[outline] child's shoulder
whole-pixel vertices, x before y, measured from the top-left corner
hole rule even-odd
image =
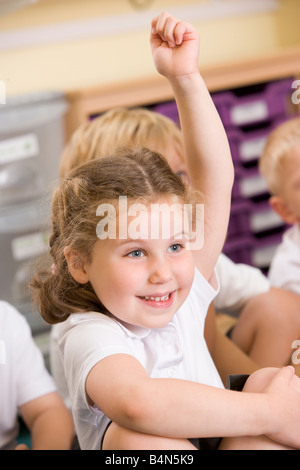
[[[64,342],[68,337],[73,339],[80,338],[83,342],[83,338],[88,338],[90,344],[95,337],[97,342],[100,334],[103,340],[104,340],[110,336],[122,331],[122,327],[119,321],[113,317],[103,313],[90,311],[91,312],[78,313],[74,313],[69,316],[67,320],[55,326],[56,330],[56,335],[60,343]]]
[[[11,329],[15,330],[19,327],[28,328],[27,322],[24,316],[12,305],[5,301],[0,301],[0,331]]]
[[[179,311],[181,315],[186,310],[195,312],[196,316],[201,312],[206,314],[208,307],[217,295],[219,291],[219,282],[215,270],[212,275],[211,279],[207,280],[201,273],[197,268],[195,268],[194,277],[193,283],[190,291],[188,296]]]
[[[211,279],[206,279],[196,267],[195,270],[194,279],[191,291],[195,293],[213,299],[218,294],[219,288],[219,282],[215,269],[210,278]]]
[[[300,246],[300,227],[298,224],[294,224],[293,226],[287,229],[284,235],[284,236],[289,238],[295,243]]]
[[[277,248],[276,253],[282,252],[283,253],[289,253],[291,257],[291,259],[293,259],[295,255],[295,250],[299,251],[300,245],[300,228],[298,224],[294,224],[294,225],[288,227],[284,232],[282,236],[282,239]]]
[[[116,322],[113,317],[103,313],[94,311],[86,311],[88,312],[77,313],[73,313],[63,322],[58,324],[61,329],[69,330],[78,326],[88,326],[98,324],[110,325],[114,325]]]

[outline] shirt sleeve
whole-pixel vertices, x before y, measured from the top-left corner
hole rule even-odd
[[[215,306],[216,310],[231,314],[238,314],[248,300],[255,296],[269,291],[270,287],[270,282],[259,269],[245,264],[232,262],[230,259],[223,254],[221,254],[219,258],[215,269],[218,277],[219,278],[220,288],[219,292],[215,299]]]
[[[123,330],[115,321],[100,313],[87,313],[83,314],[73,314],[65,323],[62,327],[58,340],[60,352],[63,359],[63,365],[70,394],[72,403],[76,403],[79,395],[85,401],[85,385],[86,379],[89,373],[94,366],[103,359],[111,355],[121,353],[135,356],[127,341],[125,340]],[[84,321],[80,321],[83,317]]]
[[[269,269],[268,276],[272,286],[290,291],[300,295],[300,232],[297,225],[295,225],[284,233],[282,242],[278,246],[276,250]]]
[[[56,387],[52,378],[45,366],[44,360],[41,352],[35,343],[32,337],[30,328],[24,316],[12,307],[7,305],[7,317],[10,327],[10,339],[11,345],[10,349],[13,355],[13,366],[16,372],[15,378],[17,389],[17,404],[20,406],[32,400],[49,393],[56,391]]]

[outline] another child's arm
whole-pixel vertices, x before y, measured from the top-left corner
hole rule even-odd
[[[225,386],[227,381],[228,375],[237,374],[251,374],[260,368],[256,363],[231,340],[217,328],[214,347],[211,353],[212,358],[220,376]]]
[[[192,186],[204,194],[205,214],[204,248],[200,253],[197,262],[199,269],[205,277],[209,278],[216,263],[219,254],[223,246],[228,224],[233,176],[233,166],[228,141],[222,123],[198,69],[199,41],[198,33],[191,25],[172,17],[167,13],[163,13],[152,21],[151,42],[153,59],[158,72],[168,79],[172,87],[177,104],[184,141],[187,163]]]
[[[57,392],[52,392],[30,401],[20,407],[20,412],[23,419],[31,433],[32,450],[70,450],[74,436],[74,425],[70,414]],[[16,449],[24,449],[23,444]]]
[[[216,314],[213,302],[210,306],[206,317],[204,335],[209,351],[220,376],[225,386],[229,374],[250,374],[259,369],[259,366],[244,352],[224,334],[220,331],[216,322]]]

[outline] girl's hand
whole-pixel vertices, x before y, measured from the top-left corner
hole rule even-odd
[[[153,58],[155,66],[158,72],[169,79],[174,78],[178,78],[184,75],[190,75],[195,73],[199,74],[198,67],[199,45],[199,37],[197,31],[188,23],[184,22],[172,17],[165,12],[152,20],[152,25],[150,41],[151,45]]]
[[[300,418],[300,379],[295,374],[294,367],[288,366],[279,369],[272,379],[268,384],[263,391],[268,394],[270,405],[275,397],[275,405],[273,411],[274,418],[276,415],[277,426],[275,426],[271,432],[267,434],[271,439],[293,447],[299,450],[300,446],[300,438],[299,436],[300,426],[299,422]]]

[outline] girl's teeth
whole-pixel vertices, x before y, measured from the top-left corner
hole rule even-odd
[[[162,297],[156,297],[144,296],[145,300],[160,301],[165,301],[169,299],[169,294],[166,295]]]

